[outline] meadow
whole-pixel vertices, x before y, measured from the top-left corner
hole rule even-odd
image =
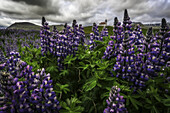
[[[50,27],[44,17],[42,19],[42,25],[39,30],[30,30],[4,29],[0,30],[0,113],[170,113],[170,31],[165,19],[160,20],[161,24],[160,29],[152,29],[152,27],[148,28],[138,25],[133,26],[127,11],[125,9],[123,21],[122,23],[115,17],[113,26],[98,26],[94,22],[93,26],[84,27],[73,20],[72,26],[66,25],[59,28],[54,26]]]

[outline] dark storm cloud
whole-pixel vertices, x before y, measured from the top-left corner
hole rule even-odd
[[[73,19],[77,19],[78,23],[85,24],[91,24],[94,22],[98,23],[107,19],[110,25],[113,25],[114,17],[118,17],[118,18],[121,22],[123,19],[124,9],[128,9],[129,15],[132,21],[140,21],[145,23],[156,22],[160,22],[162,18],[166,18],[169,23],[170,21],[170,0],[0,0],[1,4],[0,5],[0,21],[4,22],[3,24],[9,25],[14,21],[18,21],[22,20],[36,22],[34,23],[41,24],[41,17],[45,16],[47,20],[51,23],[63,23],[68,22],[68,23],[72,22]],[[7,20],[2,20],[5,18]]]
[[[32,7],[30,7],[30,11],[34,12],[35,14],[43,16],[44,15],[55,14],[59,14],[58,10],[59,10],[58,4],[55,4],[55,7],[52,6],[52,2],[53,4],[52,0],[12,0],[12,1],[20,3],[24,5],[26,4],[30,6],[35,6],[39,7],[35,9],[32,9]],[[57,1],[59,0],[55,0]]]
[[[41,7],[47,6],[48,3],[52,1],[50,0],[13,0],[11,1],[19,2],[23,2],[27,4],[32,5],[43,6]]]
[[[11,10],[10,12],[10,10],[6,10],[2,9],[1,12],[5,13],[7,15],[22,15],[22,13],[20,12],[16,12]]]

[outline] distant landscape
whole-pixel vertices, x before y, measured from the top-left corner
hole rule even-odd
[[[0,26],[0,29],[5,29],[3,28],[11,29],[15,29],[30,30],[35,30],[40,31],[41,26],[33,24],[34,23],[26,22],[17,22],[7,27],[4,26]],[[160,26],[160,24],[143,24],[140,22],[135,22],[131,25],[133,25],[133,27],[137,25],[137,24],[141,24],[140,25],[144,34],[145,35],[148,28],[151,27],[153,28],[153,32],[157,32],[159,30]],[[64,29],[64,25],[50,25],[50,27],[51,31],[53,27],[56,26],[56,27],[58,31],[62,31]],[[85,26],[84,29],[86,35],[92,32],[92,26]],[[113,34],[112,29],[113,31],[113,26],[106,26],[106,28],[107,28],[110,35],[111,35]],[[101,30],[102,32],[103,26],[98,26],[100,32]],[[168,25],[170,25],[169,23]]]

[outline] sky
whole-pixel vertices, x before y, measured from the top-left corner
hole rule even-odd
[[[124,10],[126,9],[128,10],[129,16],[132,22],[153,23],[160,23],[162,18],[165,18],[169,23],[170,21],[170,0],[0,0],[0,26],[8,26],[16,22],[31,22],[37,25],[41,25],[41,20],[42,16],[44,16],[49,24],[51,25],[55,25],[67,23],[70,24],[75,19],[76,19],[78,24],[82,24],[83,26],[90,25],[95,22],[98,23],[105,21],[106,18],[108,22],[108,25],[113,25],[114,19],[116,16],[121,23],[123,19]]]

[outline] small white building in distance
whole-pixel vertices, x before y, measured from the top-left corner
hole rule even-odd
[[[99,23],[99,26],[107,26],[107,20],[106,18],[105,22],[103,22]]]

